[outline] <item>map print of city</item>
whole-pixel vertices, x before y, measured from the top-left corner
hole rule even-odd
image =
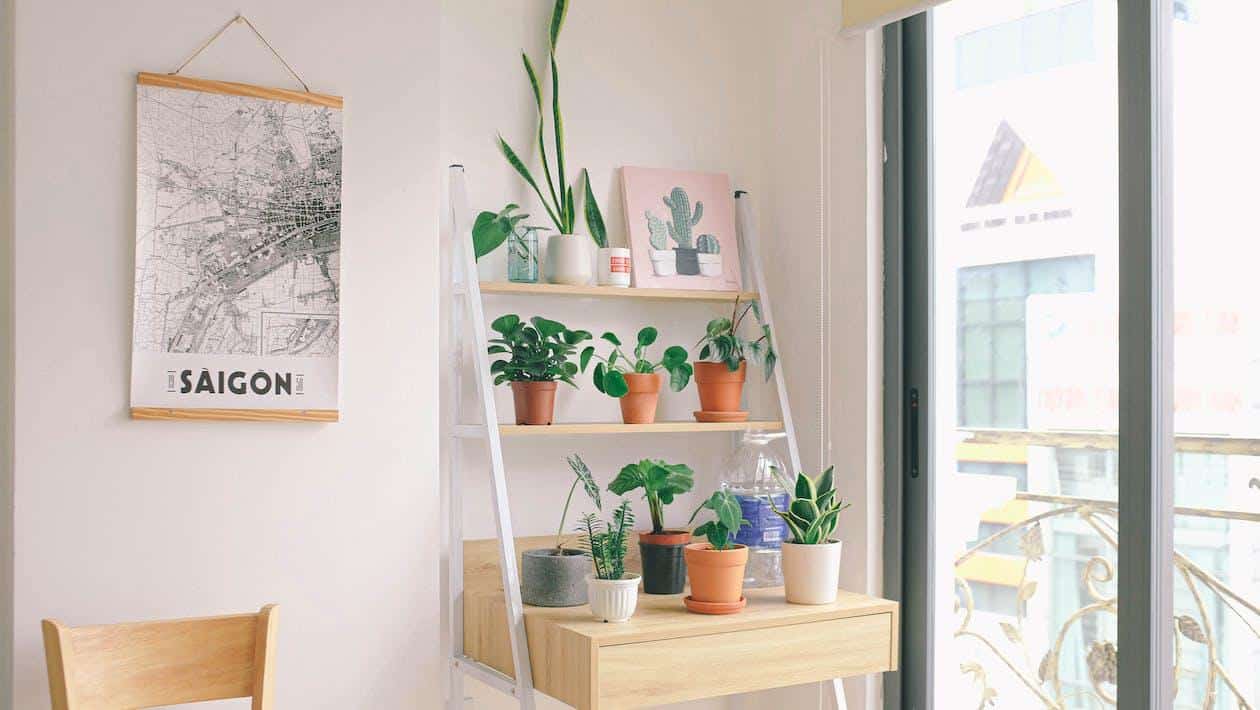
[[[185,79],[176,87],[150,84],[143,74],[137,86],[137,219],[133,345],[133,406],[160,406],[336,409],[339,346],[342,126],[341,107],[272,97],[266,89],[249,96],[231,93],[237,85],[205,81],[211,90],[185,89]]]

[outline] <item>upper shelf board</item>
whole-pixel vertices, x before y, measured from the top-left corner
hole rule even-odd
[[[781,421],[755,421],[723,423],[703,423],[692,421],[669,421],[650,424],[598,423],[573,423],[538,426],[502,424],[498,427],[502,436],[560,436],[608,434],[663,433],[762,431],[780,431],[784,427]]]
[[[543,283],[522,283],[496,281],[479,283],[482,294],[541,295],[558,295],[582,297],[623,298],[657,300],[686,300],[708,302],[725,302],[757,300],[758,294],[754,291],[723,291],[666,289],[602,286],[578,286]]]

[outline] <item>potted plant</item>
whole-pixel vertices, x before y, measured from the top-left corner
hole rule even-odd
[[[533,283],[537,281],[540,268],[536,232],[540,227],[519,224],[530,216],[516,213],[518,205],[509,203],[499,213],[484,211],[478,214],[471,231],[476,261],[496,250],[504,243],[508,242],[508,276],[510,281]]]
[[[647,221],[649,233],[649,256],[654,274],[658,276],[673,276],[677,274],[676,265],[676,256],[668,247],[669,232],[666,223],[657,216],[649,211],[644,212]]]
[[[767,381],[772,375],[778,358],[771,340],[769,326],[763,322],[757,300],[741,304],[737,297],[731,317],[716,318],[708,323],[705,334],[698,343],[698,361],[694,363],[694,372],[702,409],[694,414],[698,421],[742,421],[747,419],[748,412],[740,410],[740,406],[748,359],[762,365]],[[740,328],[750,310],[756,317],[761,335],[754,340],[747,339],[740,334]]]
[[[553,421],[557,380],[577,388],[573,378],[578,372],[577,364],[570,361],[577,344],[592,338],[588,331],[570,330],[561,323],[535,316],[526,325],[517,314],[506,314],[492,322],[491,329],[501,336],[490,340],[487,352],[492,355],[504,354],[510,357],[492,362],[491,369],[496,386],[510,381],[514,397],[515,420],[517,424],[548,425]]]
[[[692,228],[699,223],[703,215],[703,203],[697,201],[693,211],[688,194],[682,187],[674,187],[668,196],[662,198],[665,205],[669,208],[672,218],[668,225],[668,233],[677,245],[674,249],[676,271],[678,275],[696,275],[701,274],[698,257],[698,252],[693,243]]]
[[[710,510],[714,517],[694,530],[694,535],[706,537],[707,542],[691,543],[684,548],[687,572],[692,594],[683,599],[685,606],[692,612],[707,614],[728,614],[737,612],[747,604],[742,592],[744,573],[748,558],[748,547],[732,542],[733,533],[750,522],[743,518],[740,504],[734,495],[725,490],[717,490],[691,516],[692,523],[702,510]]]
[[[654,362],[646,358],[646,348],[654,344],[658,336],[657,329],[649,326],[640,330],[637,335],[633,359],[621,350],[622,344],[619,338],[611,332],[606,332],[600,337],[613,346],[607,357],[596,354],[594,345],[585,348],[580,355],[580,370],[585,372],[592,359],[598,360],[594,368],[593,381],[597,391],[619,399],[624,423],[631,424],[645,424],[654,422],[662,381],[660,371],[669,372],[671,389],[676,392],[681,391],[689,383],[693,367],[688,363],[686,350],[679,346],[667,347],[661,360]]]
[[[652,526],[651,531],[639,533],[644,591],[649,594],[677,594],[682,592],[686,581],[686,570],[683,549],[693,539],[689,529],[669,530],[664,527],[663,507],[672,503],[676,496],[690,491],[693,486],[693,471],[685,464],[671,464],[658,460],[646,459],[623,467],[609,486],[609,490],[620,497],[633,490],[642,488],[648,505]]]
[[[600,490],[586,464],[576,453],[565,459],[575,475],[564,504],[554,546],[523,551],[521,564],[522,598],[525,604],[548,607],[570,607],[585,604],[588,600],[586,580],[591,567],[588,557],[580,550],[565,547],[564,531],[569,508],[579,484],[598,510],[603,510]]]
[[[778,509],[771,497],[770,507],[786,522],[792,538],[782,543],[782,564],[787,602],[801,604],[826,604],[835,601],[839,584],[841,553],[841,542],[830,537],[837,525],[839,512],[850,506],[836,495],[833,465],[814,479],[800,473],[793,487],[780,479],[780,483],[793,493],[786,510]],[[779,479],[780,473],[775,468],[774,475]]]
[[[532,62],[523,51],[521,56],[534,98],[539,119],[536,136],[547,193],[546,197],[531,171],[502,136],[497,137],[499,148],[507,161],[537,195],[557,231],[548,238],[546,252],[546,277],[554,283],[584,285],[589,283],[591,276],[590,242],[575,233],[577,220],[573,186],[566,179],[563,122],[560,108],[556,56],[557,41],[567,12],[568,0],[556,0],[549,25],[549,54],[552,89],[551,107],[556,169],[553,178],[552,165],[548,156],[541,86]],[[584,212],[592,241],[600,248],[608,247],[604,223],[587,175],[584,181]]]
[[[697,239],[697,246],[700,275],[707,277],[717,277],[722,275],[722,264],[720,252],[720,243],[713,234],[702,234]]]
[[[582,548],[593,563],[594,573],[587,576],[589,602],[593,616],[606,622],[624,622],[632,616],[637,605],[637,591],[640,575],[626,572],[624,566],[629,532],[633,525],[634,517],[628,501],[623,500],[613,513],[611,521],[604,523],[604,529],[600,530],[599,521],[593,512],[585,515],[578,527]]]

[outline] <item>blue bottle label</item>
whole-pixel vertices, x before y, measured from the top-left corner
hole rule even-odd
[[[767,496],[743,495],[736,495],[744,517],[750,524],[740,528],[735,537],[735,542],[751,547],[780,548],[787,533],[786,523],[773,511]],[[782,510],[786,508],[789,499],[786,491],[773,496],[775,506]]]

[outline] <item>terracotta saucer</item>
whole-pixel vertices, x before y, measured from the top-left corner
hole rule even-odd
[[[746,606],[746,597],[741,596],[739,600],[735,602],[702,602],[695,600],[689,595],[683,598],[684,604],[689,611],[696,613],[714,615],[721,615],[737,613]]]
[[[749,417],[749,411],[694,411],[693,414],[697,422],[710,423],[746,422]]]

